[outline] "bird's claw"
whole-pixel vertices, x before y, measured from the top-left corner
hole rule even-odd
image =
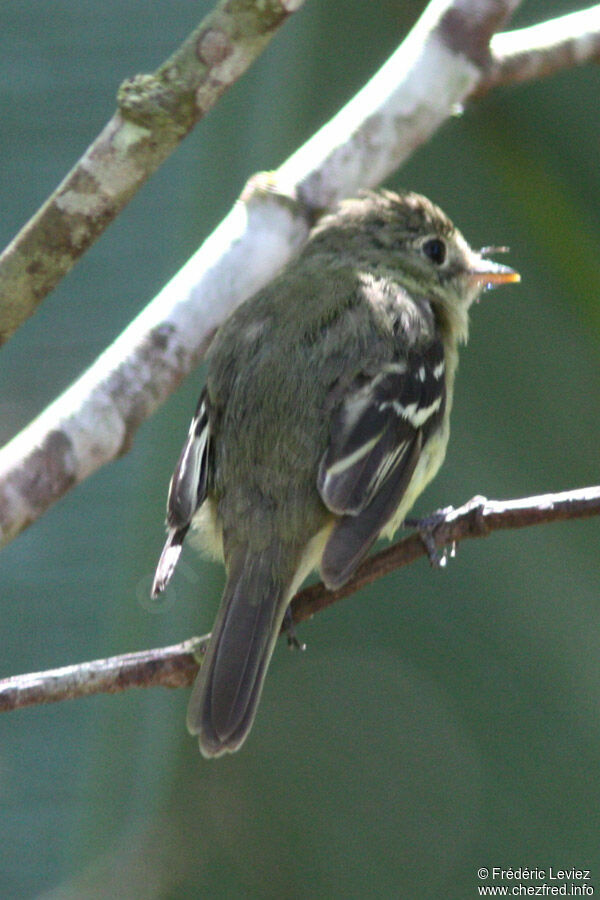
[[[297,636],[290,605],[288,607],[284,616],[283,629],[286,634],[288,647],[302,651],[306,650],[306,644],[300,641]]]
[[[456,554],[456,545],[453,541],[448,549],[447,545],[438,548],[435,537],[435,533],[439,526],[445,522],[454,509],[451,505],[420,519],[406,519],[404,524],[417,530],[420,538],[426,550],[431,566],[437,568],[445,568],[449,555],[452,559]]]

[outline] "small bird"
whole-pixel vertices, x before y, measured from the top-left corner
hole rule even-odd
[[[486,287],[520,281],[517,271],[484,258],[497,247],[474,252],[446,215],[421,194],[379,191],[361,193],[318,221],[301,253],[270,284],[241,305],[219,329],[209,350],[206,383],[169,487],[167,510],[168,537],[155,574],[153,597],[168,585],[190,526],[198,530],[205,548],[225,561],[226,584],[206,654],[191,695],[186,723],[206,758],[236,751],[246,739],[254,720],[269,661],[293,595],[311,570],[318,569],[325,584],[333,590],[346,582],[380,536],[391,537],[443,461],[447,444],[459,344],[468,340],[468,309]]]

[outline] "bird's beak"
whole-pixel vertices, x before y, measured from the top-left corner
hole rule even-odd
[[[510,267],[491,261],[479,256],[475,261],[469,272],[470,278],[475,284],[480,284],[489,287],[510,283],[515,283],[520,281],[520,274]],[[485,248],[481,253],[485,253]]]

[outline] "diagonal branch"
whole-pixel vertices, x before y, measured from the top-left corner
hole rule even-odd
[[[491,45],[492,58],[481,81],[472,96],[478,98],[496,86],[537,79],[551,75],[560,70],[592,62],[600,62],[600,3],[592,7],[556,18],[533,26],[496,35],[492,38]]]
[[[135,193],[222,95],[247,69],[291,13],[301,6],[304,0],[270,0],[260,3],[243,0],[221,0],[187,39],[153,74],[138,75],[123,84],[118,93],[118,109],[100,134],[54,192],[0,256],[0,345],[36,310],[39,304],[124,207]]]
[[[12,677],[0,681],[0,712],[100,693],[115,693],[134,687],[179,687],[192,684],[209,640],[208,635],[168,647],[127,654],[47,671]],[[509,501],[490,501],[483,497],[476,497],[458,509],[436,514],[437,523],[430,534],[435,546],[441,549],[466,539],[486,536],[497,530],[519,528],[570,519],[592,517],[600,514],[600,485],[569,492],[542,495]],[[292,602],[293,619],[296,624],[310,618],[317,612],[397,569],[413,562],[427,552],[419,533],[413,534],[365,560],[348,583],[335,592],[328,591],[321,583],[310,586],[299,592]]]
[[[332,120],[290,158],[270,180],[254,181],[220,226],[132,324],[81,378],[0,452],[0,545],[15,536],[76,484],[105,463],[126,452],[138,427],[166,398],[200,359],[215,329],[237,305],[270,280],[306,238],[309,217],[363,187],[377,185],[430,136],[475,89],[489,60],[489,40],[521,0],[433,0],[402,44],[373,78]]]
[[[535,77],[566,65],[598,58],[600,5],[543,24],[492,38],[493,55],[485,61],[490,33],[517,3],[489,0],[456,0],[430,5],[409,36],[379,72],[337,116],[269,178],[255,178],[226,219],[147,308],[79,380],[0,452],[0,545],[18,534],[71,488],[101,466],[127,451],[140,424],[162,403],[201,358],[217,326],[233,308],[269,280],[306,239],[309,214],[366,185],[375,185],[423,143],[465,97],[517,78]],[[478,30],[464,26],[478,8]],[[2,283],[11,294],[9,278]],[[435,90],[431,90],[432,72],[435,76]],[[298,194],[303,204],[291,198]]]

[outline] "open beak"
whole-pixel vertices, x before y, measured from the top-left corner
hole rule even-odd
[[[470,273],[470,277],[474,283],[483,285],[489,287],[510,283],[515,283],[520,281],[520,274],[510,267],[490,261],[480,256],[471,268]]]

